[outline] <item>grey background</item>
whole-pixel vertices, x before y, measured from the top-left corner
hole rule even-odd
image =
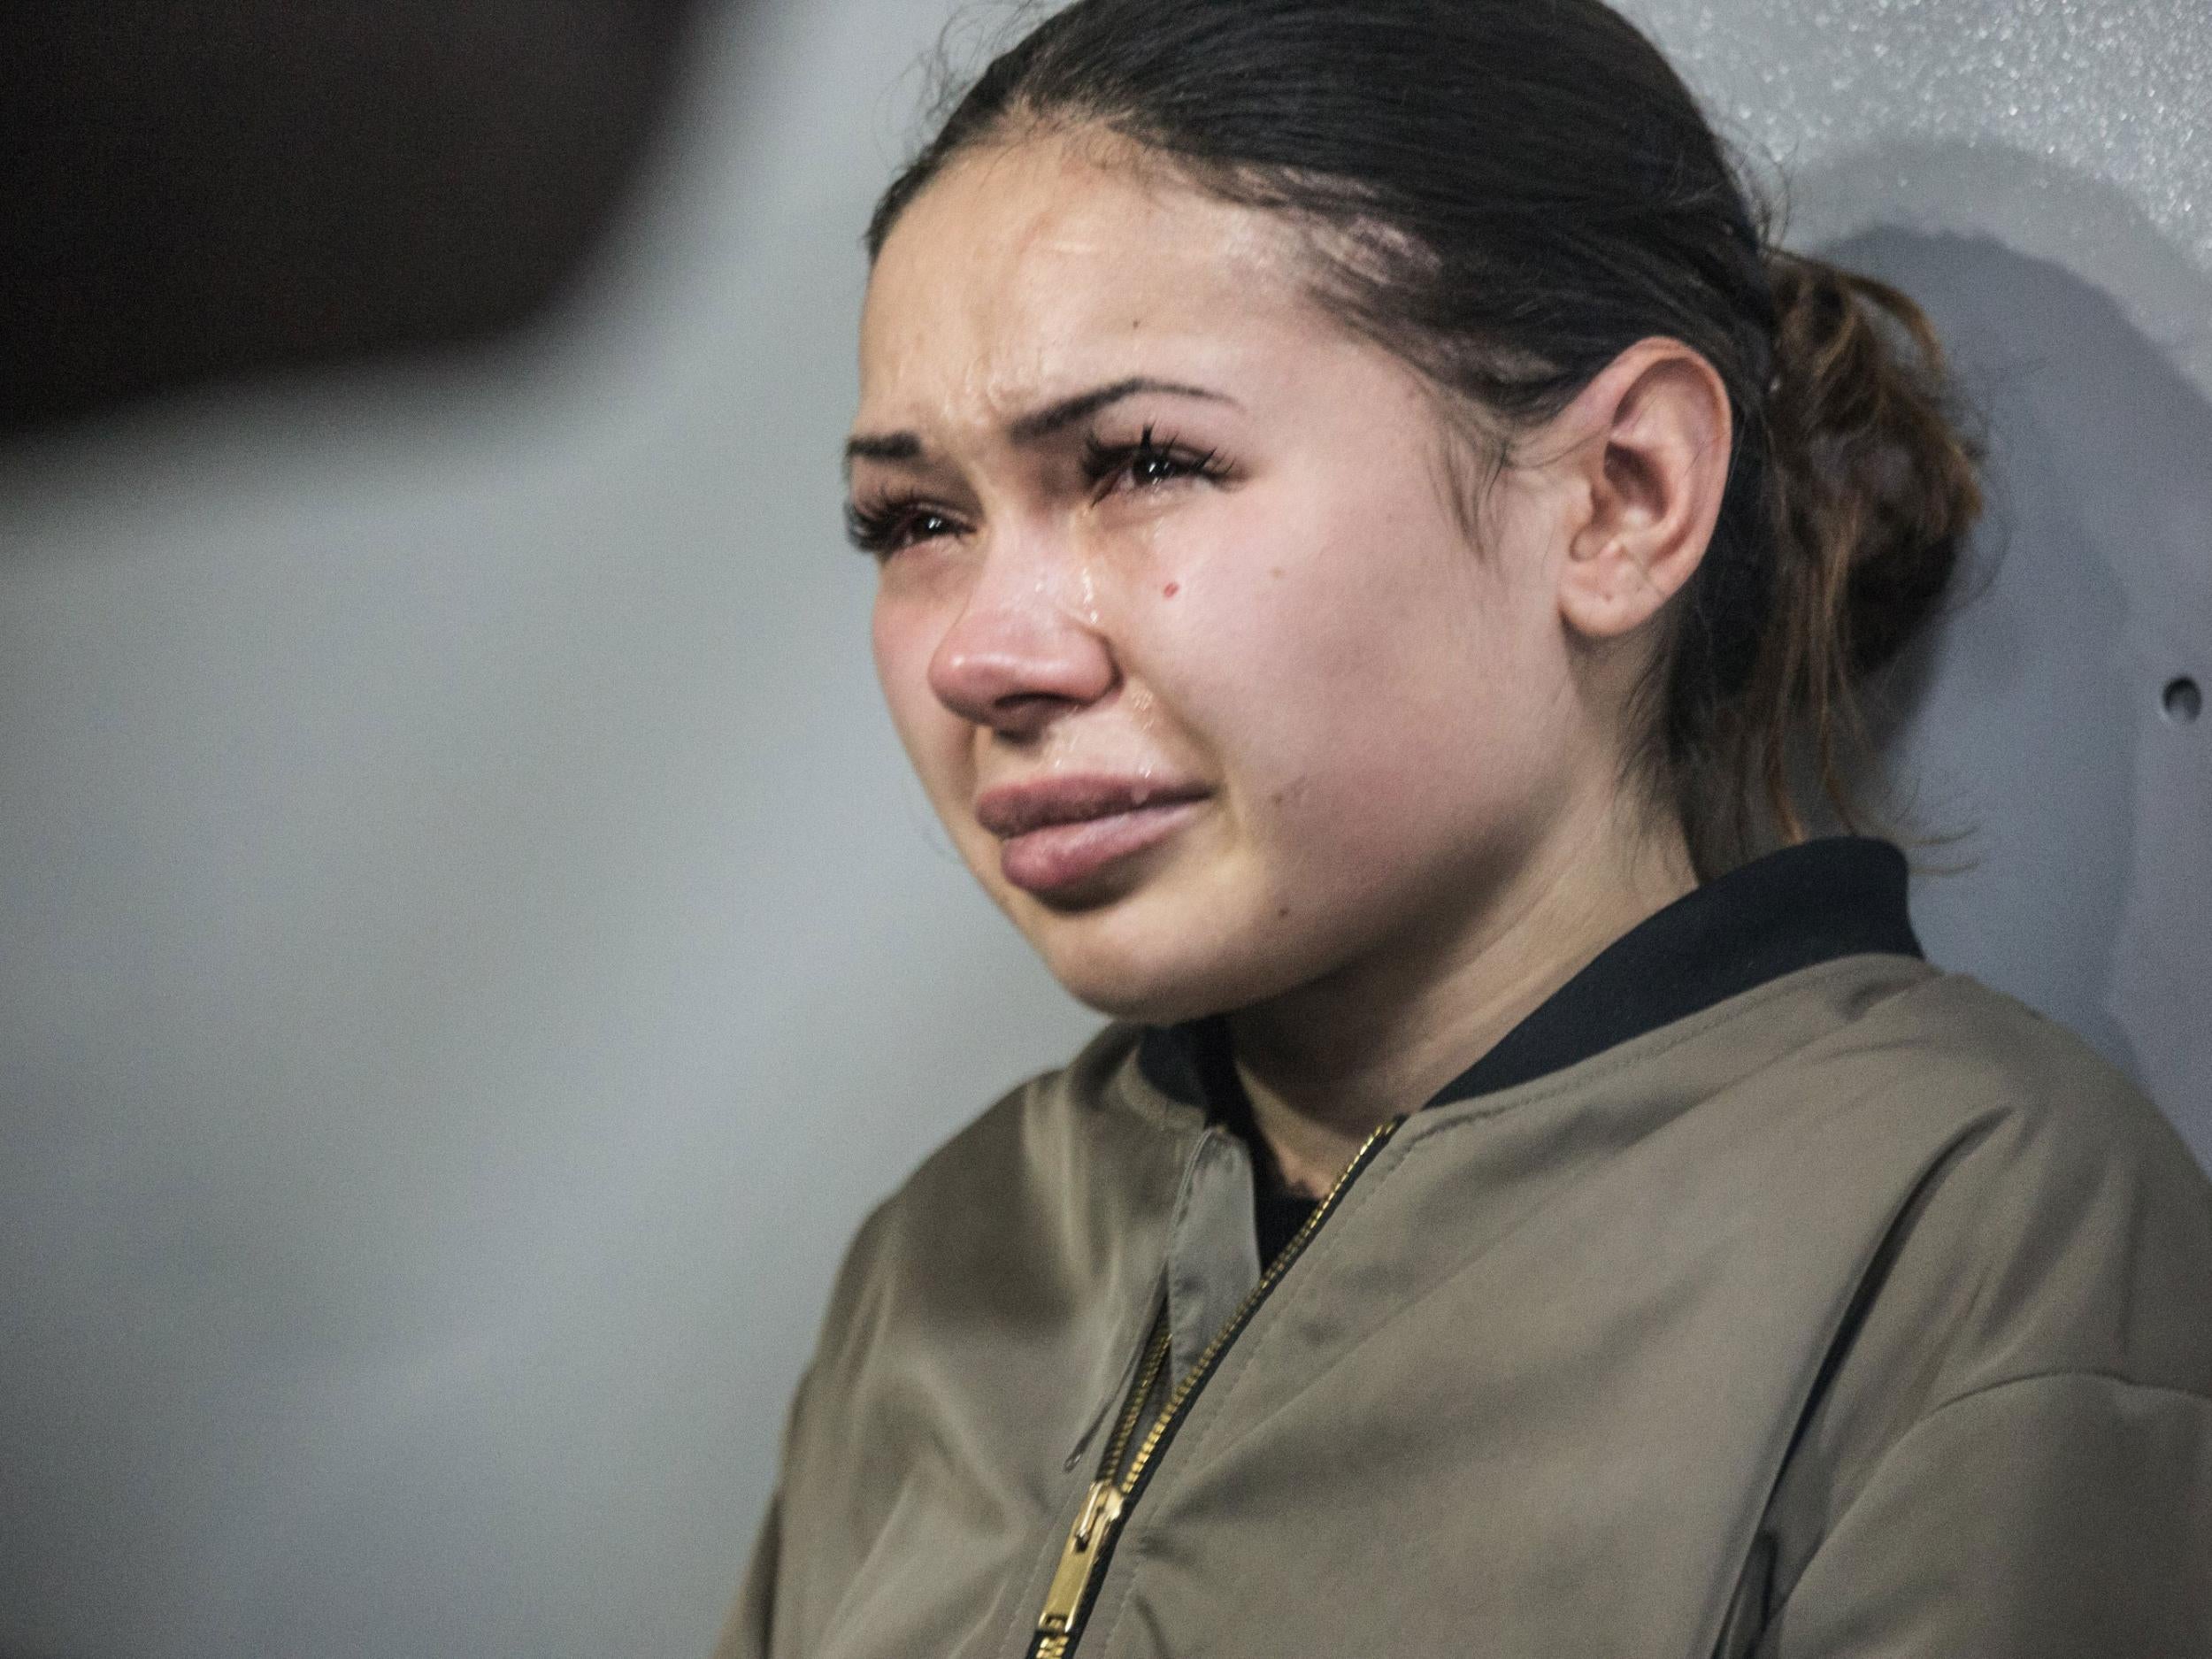
[[[771,1483],[774,1439],[838,1250],[868,1203],[1009,1081],[1066,1053],[1094,1022],[1055,990],[962,874],[902,769],[865,659],[870,570],[838,541],[834,453],[850,409],[864,211],[906,142],[943,0],[771,0],[709,35],[657,184],[577,304],[525,347],[465,365],[202,398],[0,460],[0,1653],[128,1656],[693,1654],[710,1639]],[[1789,170],[1795,237],[1906,282],[1943,323],[1990,418],[1999,511],[1964,602],[1902,677],[1892,779],[1932,844],[1916,902],[1932,950],[2070,1021],[2139,1078],[2208,1156],[2212,724],[2166,720],[2160,687],[2212,665],[2212,19],[2196,0],[1830,4],[1652,0],[1637,6],[1736,133]],[[984,9],[956,32],[958,57],[1003,16]]]

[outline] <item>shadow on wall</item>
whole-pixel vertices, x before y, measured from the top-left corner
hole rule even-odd
[[[556,303],[606,233],[648,159],[704,0],[389,0],[373,7],[299,6],[291,0],[233,0],[215,16],[149,0],[12,8],[0,23],[0,183],[10,210],[0,236],[0,438],[84,419],[149,397],[232,380],[485,342],[521,326]]]
[[[1987,424],[1991,509],[1947,617],[1894,671],[1884,770],[1905,832],[1920,839],[1915,912],[1932,958],[1984,979],[2066,1023],[2146,1086],[2206,1160],[2212,1161],[2212,1107],[2183,998],[2164,992],[2212,977],[2212,915],[2184,826],[2206,820],[2183,805],[2212,788],[2212,718],[2190,726],[2167,717],[2160,695],[2212,641],[2212,592],[2202,533],[2212,525],[2212,405],[2112,296],[2057,265],[2016,252],[1991,237],[1878,227],[1824,248],[1828,257],[1900,285],[1924,305],[1950,349],[1966,396]],[[2139,244],[2107,252],[2169,292],[2181,265],[2197,290],[2196,316],[2212,316],[2212,286],[2146,223]],[[1914,170],[1986,174],[1988,154],[1916,155]],[[2101,187],[2065,177],[2052,188],[2114,197]]]

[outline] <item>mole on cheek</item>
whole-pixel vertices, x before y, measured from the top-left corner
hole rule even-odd
[[[1180,583],[1173,581],[1169,581],[1164,588],[1162,591],[1164,597],[1172,599],[1180,592]]]

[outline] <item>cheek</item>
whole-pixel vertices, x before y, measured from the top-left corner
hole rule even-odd
[[[1540,610],[1445,520],[1418,512],[1393,512],[1387,495],[1325,514],[1317,500],[1248,526],[1250,532],[1184,584],[1165,610],[1207,643],[1189,655],[1176,701],[1220,752],[1241,821],[1279,857],[1300,864],[1397,859],[1405,843],[1471,834],[1539,790],[1548,729]]]
[[[872,613],[871,642],[878,680],[895,727],[914,766],[933,795],[937,795],[945,770],[961,753],[963,725],[937,698],[929,682],[930,664],[944,632],[944,619],[933,606],[879,591]]]

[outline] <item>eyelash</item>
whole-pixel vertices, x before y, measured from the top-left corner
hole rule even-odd
[[[1171,440],[1159,441],[1154,426],[1147,424],[1134,444],[1107,445],[1094,434],[1086,442],[1083,470],[1094,488],[1144,464],[1164,464],[1176,469],[1171,474],[1141,484],[1132,478],[1136,488],[1148,488],[1182,478],[1218,479],[1226,472],[1216,450],[1197,451]]]
[[[932,508],[918,495],[902,494],[887,495],[872,502],[848,503],[845,511],[848,539],[859,550],[882,560],[916,539],[929,540],[931,536],[913,537],[908,533],[916,520],[950,522],[949,516]]]
[[[1148,424],[1135,443],[1106,444],[1094,434],[1087,441],[1081,463],[1084,475],[1093,489],[1126,474],[1133,488],[1149,489],[1187,478],[1218,480],[1228,471],[1216,450],[1199,451],[1156,435],[1156,428]],[[868,503],[849,503],[845,511],[848,537],[856,548],[881,560],[916,541],[931,540],[942,531],[915,534],[917,522],[952,523],[951,517],[930,506],[923,497],[910,494],[893,494]],[[1146,481],[1137,479],[1136,470],[1148,465],[1171,469]]]

